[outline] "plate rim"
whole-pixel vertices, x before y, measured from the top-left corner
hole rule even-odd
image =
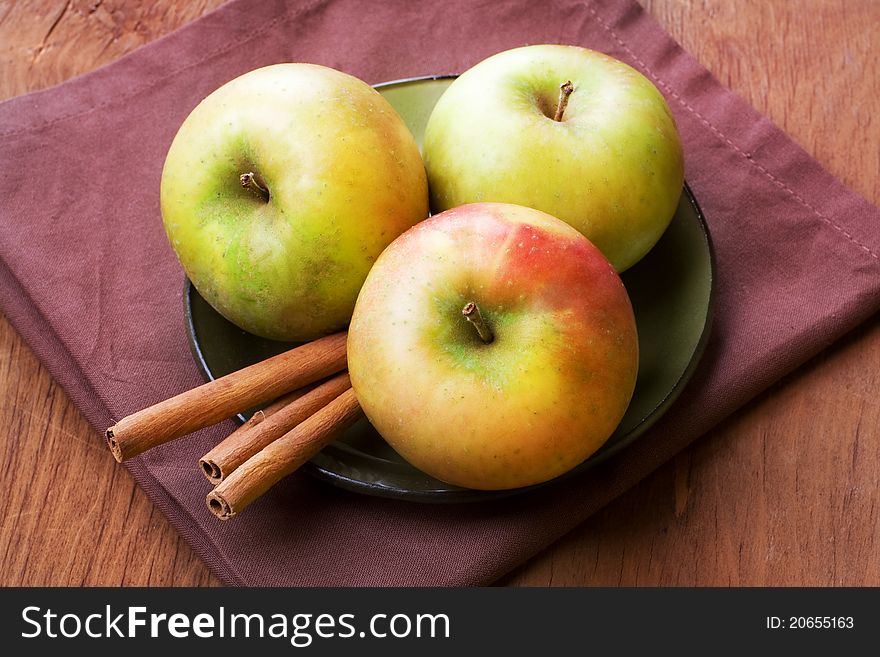
[[[510,497],[556,484],[582,474],[619,453],[636,441],[658,421],[678,398],[701,362],[712,331],[717,293],[717,265],[712,237],[702,209],[688,182],[683,180],[682,193],[694,212],[708,253],[709,269],[709,291],[706,308],[706,316],[696,345],[688,363],[675,383],[651,411],[647,413],[631,431],[609,446],[604,445],[584,461],[567,472],[545,482],[519,488],[500,490],[486,490],[455,488],[440,492],[403,490],[373,482],[358,480],[324,468],[310,460],[301,469],[321,480],[350,491],[373,496],[414,502],[444,504],[485,501]],[[197,337],[193,318],[191,294],[194,286],[184,274],[183,302],[186,334],[191,353],[202,376],[208,382],[216,379],[208,365]],[[415,83],[458,78],[454,73],[403,78],[371,85],[376,90]],[[247,420],[240,412],[234,418],[240,425]]]

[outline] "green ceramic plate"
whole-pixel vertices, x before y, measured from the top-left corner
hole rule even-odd
[[[714,272],[710,239],[699,206],[686,185],[674,219],[656,247],[640,262],[622,275],[634,308],[639,333],[640,369],[633,399],[616,432],[599,451],[564,477],[580,474],[624,448],[644,433],[671,405],[691,375],[704,347],[710,326]],[[366,420],[359,422],[304,467],[313,474],[340,487],[367,494],[427,502],[456,502],[481,500],[515,494],[529,489],[485,492],[460,488],[440,482],[408,465],[384,442]],[[212,309],[187,280],[184,297],[187,327],[193,354],[205,377],[211,380],[290,348],[295,345],[262,339],[240,330]],[[423,130],[433,106],[453,78],[446,76],[390,82],[375,86],[399,112],[421,145]]]

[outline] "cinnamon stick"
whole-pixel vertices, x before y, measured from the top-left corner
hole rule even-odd
[[[212,484],[218,484],[244,462],[272,442],[285,434],[336,398],[352,386],[347,372],[343,372],[293,399],[285,398],[266,409],[266,417],[254,423],[248,422],[230,435],[206,454],[199,462],[205,475]]]
[[[228,418],[250,407],[265,403],[291,391],[319,380],[346,368],[346,332],[340,332],[311,342],[232,373],[142,410],[122,419],[106,431],[108,445],[116,460],[121,462],[147,450]]]
[[[206,502],[211,512],[220,519],[226,520],[235,516],[284,477],[292,473],[333,440],[341,431],[350,426],[363,415],[353,389],[349,389],[280,438],[271,443],[236,469],[207,496]]]
[[[283,395],[270,404],[254,412],[246,421],[223,440],[220,444],[238,442],[260,423],[280,410],[313,390],[318,384],[312,384]],[[213,463],[205,463],[205,459],[212,453],[210,452],[199,461],[207,478],[213,483],[220,483],[220,473],[212,471]],[[218,478],[215,482],[214,477]]]

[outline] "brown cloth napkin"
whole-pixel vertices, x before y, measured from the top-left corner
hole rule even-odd
[[[180,123],[199,100],[224,82],[254,67],[285,61],[317,62],[349,72],[371,83],[419,75],[460,72],[492,53],[523,44],[546,42],[578,44],[603,51],[634,65],[652,79],[668,98],[683,136],[689,181],[709,221],[717,256],[717,306],[712,340],[691,385],[659,424],[620,456],[582,476],[511,499],[465,506],[429,506],[372,498],[338,490],[301,473],[288,478],[237,520],[222,524],[210,516],[203,501],[209,487],[195,466],[197,458],[232,428],[231,422],[150,452],[128,466],[145,490],[225,583],[253,585],[463,585],[489,583],[578,524],[762,390],[880,308],[880,212],[842,186],[786,136],[722,86],[632,1],[383,2],[279,1],[254,4],[237,1],[111,65],[50,90],[13,99],[0,106],[0,307],[98,431],[124,415],[202,382],[186,346],[181,303],[182,273],[163,233],[158,206],[159,179],[165,153]]]

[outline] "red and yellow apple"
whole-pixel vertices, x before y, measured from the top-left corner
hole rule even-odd
[[[204,99],[183,122],[168,152],[161,181],[161,211],[167,235],[188,277],[206,300],[227,319],[253,334],[281,340],[308,340],[347,326],[359,290],[374,260],[392,240],[428,214],[426,175],[417,145],[399,115],[381,95],[360,79],[326,67],[307,64],[281,64],[254,70],[227,83]]]
[[[424,140],[424,153],[433,210],[440,211],[466,203],[489,201],[514,203],[536,208],[566,221],[590,239],[621,273],[643,257],[656,243],[673,217],[683,186],[682,147],[673,117],[660,91],[640,73],[614,58],[578,46],[536,45],[501,52],[481,62],[457,78],[440,97],[427,123]]]
[[[592,243],[567,224],[540,211],[510,204],[484,203],[453,208],[422,222],[395,240],[378,259],[359,294],[348,336],[348,361],[353,388],[369,420],[392,447],[414,466],[445,482],[478,489],[507,489],[547,481],[578,465],[603,444],[618,425],[632,397],[638,366],[638,348],[635,322],[627,292],[611,264]]]

